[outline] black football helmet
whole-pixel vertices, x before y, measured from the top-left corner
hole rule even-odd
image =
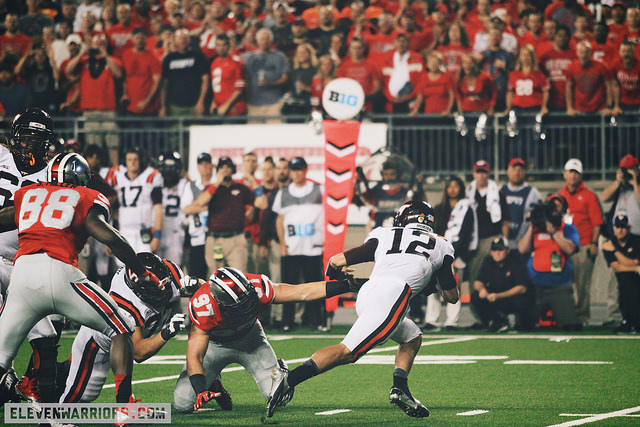
[[[65,183],[83,186],[87,185],[91,177],[91,170],[85,158],[79,154],[75,153],[59,153],[47,164],[47,181],[51,183]]]
[[[211,276],[209,280],[209,286],[211,294],[218,303],[223,314],[230,317],[238,317],[247,316],[255,314],[259,299],[256,291],[253,285],[249,283],[247,277],[240,270],[233,268],[228,267],[217,269]]]
[[[158,158],[158,168],[163,177],[166,186],[171,187],[179,181],[182,170],[182,159],[180,154],[174,151],[161,154]]]
[[[435,211],[429,203],[422,201],[407,201],[399,208],[394,218],[393,223],[393,227],[404,227],[409,224],[413,223],[417,224],[419,228],[422,228],[429,232],[433,232],[435,217]]]
[[[46,163],[46,155],[53,136],[54,127],[52,118],[47,112],[37,107],[30,107],[15,116],[11,123],[11,139],[9,142],[10,148],[16,159],[18,167],[26,170],[33,171],[42,169]]]
[[[169,278],[172,286],[179,291],[182,286],[183,272],[176,264],[169,260],[163,259],[153,253],[145,252],[137,253],[138,257],[147,270],[153,273],[161,280]],[[163,307],[171,300],[173,293],[171,286],[165,286],[163,289],[151,283],[143,281],[134,281],[129,274],[125,274],[125,282],[128,286],[140,300],[154,307]]]

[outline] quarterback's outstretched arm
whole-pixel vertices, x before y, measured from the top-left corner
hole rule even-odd
[[[355,292],[362,283],[360,279],[355,279],[351,278],[350,280],[330,281],[311,282],[297,285],[293,285],[281,283],[274,283],[274,303],[281,303],[311,301],[324,298],[328,298],[348,292]]]

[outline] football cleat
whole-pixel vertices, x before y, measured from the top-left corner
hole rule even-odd
[[[274,368],[272,371],[272,385],[270,394],[267,400],[266,416],[269,418],[273,417],[276,407],[282,406],[288,402],[293,395],[293,389],[287,384],[288,370],[280,368]]]
[[[36,378],[30,378],[25,375],[21,379],[17,384],[15,388],[17,393],[22,399],[27,401],[32,404],[36,402],[40,401],[40,395],[38,387]]]
[[[209,388],[209,390],[217,394],[214,398],[215,400],[222,410],[227,411],[232,411],[233,406],[232,398],[228,392],[223,386],[220,379],[215,379]]]
[[[408,415],[415,418],[425,418],[429,416],[429,410],[421,402],[414,398],[413,398],[398,388],[392,387],[390,391],[389,398],[390,403],[399,407]]]
[[[20,396],[17,394],[15,389],[18,382],[18,379],[13,368],[9,368],[0,378],[0,408],[6,403],[10,401],[20,401]]]

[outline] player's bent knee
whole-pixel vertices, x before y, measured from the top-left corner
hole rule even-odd
[[[190,399],[186,399],[178,396],[178,391],[174,392],[173,407],[177,413],[185,414],[192,413],[194,408],[194,404],[195,402]]]

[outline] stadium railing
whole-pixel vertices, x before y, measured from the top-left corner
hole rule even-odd
[[[584,165],[585,174],[594,179],[605,179],[614,173],[620,158],[627,153],[640,154],[640,116],[636,114],[621,115],[614,119],[599,114],[570,116],[554,113],[545,116],[542,128],[546,138],[542,141],[536,131],[535,114],[518,114],[518,136],[508,137],[507,116],[500,114],[489,117],[485,129],[485,139],[477,141],[475,129],[479,115],[465,115],[467,134],[463,137],[457,130],[453,116],[426,116],[372,115],[365,117],[364,121],[387,123],[388,129],[387,148],[405,155],[414,162],[416,169],[435,177],[453,174],[468,174],[474,161],[481,158],[489,160],[496,174],[503,173],[511,157],[522,157],[528,162],[531,175],[558,178],[567,159],[573,157],[581,159]],[[130,146],[142,147],[152,157],[169,150],[176,150],[186,156],[189,146],[189,126],[194,125],[222,125],[234,123],[247,124],[247,118],[232,119],[211,117],[119,117],[115,119],[99,119],[89,127],[84,117],[56,117],[56,133],[63,138],[76,138],[85,142],[91,140],[105,146],[109,139],[115,140],[121,153]],[[284,123],[303,123],[309,120],[307,116],[278,116],[251,119],[279,118]],[[93,129],[97,123],[111,125],[111,129]]]

